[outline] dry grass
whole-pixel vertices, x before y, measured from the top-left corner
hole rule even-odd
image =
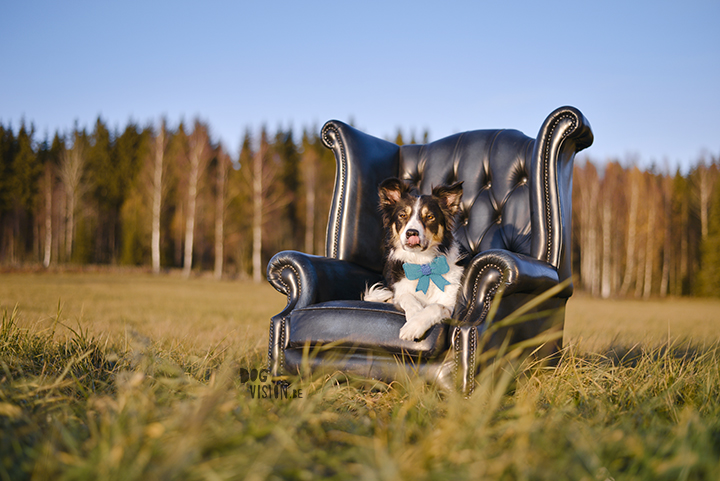
[[[216,281],[206,278],[183,279],[177,276],[154,276],[150,274],[117,274],[105,273],[32,274],[28,273],[0,274],[0,309],[11,311],[18,305],[20,325],[38,331],[51,328],[57,315],[59,304],[62,318],[73,329],[80,323],[93,337],[117,339],[127,336],[143,337],[166,346],[181,344],[187,350],[203,351],[212,346],[223,345],[251,350],[266,344],[267,330],[270,317],[280,311],[285,305],[285,298],[266,283],[259,285],[244,282]],[[57,329],[58,334],[70,332]]]
[[[266,343],[268,319],[284,307],[285,298],[266,283],[255,285],[248,282],[226,281],[219,282],[206,278],[183,279],[178,276],[154,276],[149,274],[77,273],[53,274],[14,273],[0,275],[0,308],[12,311],[17,303],[20,310],[19,320],[26,326],[38,330],[52,326],[60,302],[63,317],[74,327],[79,320],[93,336],[107,336],[115,338],[132,331],[160,343],[181,343],[187,348],[205,350],[211,346],[226,343],[253,349]],[[614,300],[593,299],[580,293],[570,299],[567,306],[564,344],[578,347],[582,351],[597,351],[616,344],[628,346],[639,344],[653,346],[675,340],[688,340],[698,343],[720,341],[720,299]]]
[[[643,300],[601,300],[577,294],[567,302],[565,344],[577,345],[582,351],[600,351],[611,345],[635,345],[656,346],[670,342],[687,341],[698,344],[712,344],[720,341],[720,299],[680,298]]]
[[[252,398],[247,386],[273,386],[260,380],[243,384],[239,372],[264,367],[268,317],[284,306],[284,298],[265,285],[133,275],[85,274],[43,275],[0,275],[0,301],[7,310],[0,329],[0,480],[11,479],[350,479],[686,479],[719,479],[720,471],[720,350],[716,345],[694,350],[681,345],[634,349],[622,359],[567,348],[557,369],[526,366],[520,371],[502,362],[481,374],[479,386],[470,400],[409,379],[389,385],[335,374],[292,380],[291,388],[303,391],[299,399]],[[568,309],[569,339],[620,340],[606,333],[608,325],[624,327],[619,333],[645,334],[626,325],[640,316],[630,309],[605,310],[602,317],[593,313],[605,304],[577,297]],[[658,303],[657,312],[671,312],[670,303]],[[660,314],[650,314],[642,322],[650,322]],[[629,337],[627,346],[643,340]],[[57,316],[58,297],[64,308]],[[681,312],[692,311],[693,300]]]

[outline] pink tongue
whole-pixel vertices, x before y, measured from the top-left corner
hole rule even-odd
[[[419,236],[411,236],[407,238],[407,245],[411,246],[418,245],[420,242]]]

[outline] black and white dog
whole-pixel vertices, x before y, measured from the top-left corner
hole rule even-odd
[[[377,284],[367,289],[364,297],[365,301],[392,302],[406,312],[406,322],[400,331],[400,338],[407,340],[419,339],[432,326],[451,316],[456,300],[463,272],[461,261],[463,257],[453,235],[454,220],[462,198],[462,182],[433,188],[432,195],[419,195],[417,191],[395,177],[384,181],[379,187],[380,207],[386,232],[385,250],[386,258],[384,270],[385,285]]]

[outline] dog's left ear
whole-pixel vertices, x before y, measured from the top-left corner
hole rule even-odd
[[[441,200],[445,208],[449,211],[450,215],[455,215],[459,209],[461,199],[463,192],[462,186],[463,182],[459,181],[449,186],[444,185],[433,188],[432,194]]]

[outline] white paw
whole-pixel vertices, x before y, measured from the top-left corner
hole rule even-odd
[[[400,339],[412,341],[413,340],[420,339],[427,330],[426,326],[415,323],[409,321],[400,329],[400,333],[399,335]]]
[[[400,338],[406,340],[411,340],[420,339],[430,327],[439,322],[442,318],[438,318],[430,309],[424,309],[413,315],[406,315],[406,322],[400,330]]]

